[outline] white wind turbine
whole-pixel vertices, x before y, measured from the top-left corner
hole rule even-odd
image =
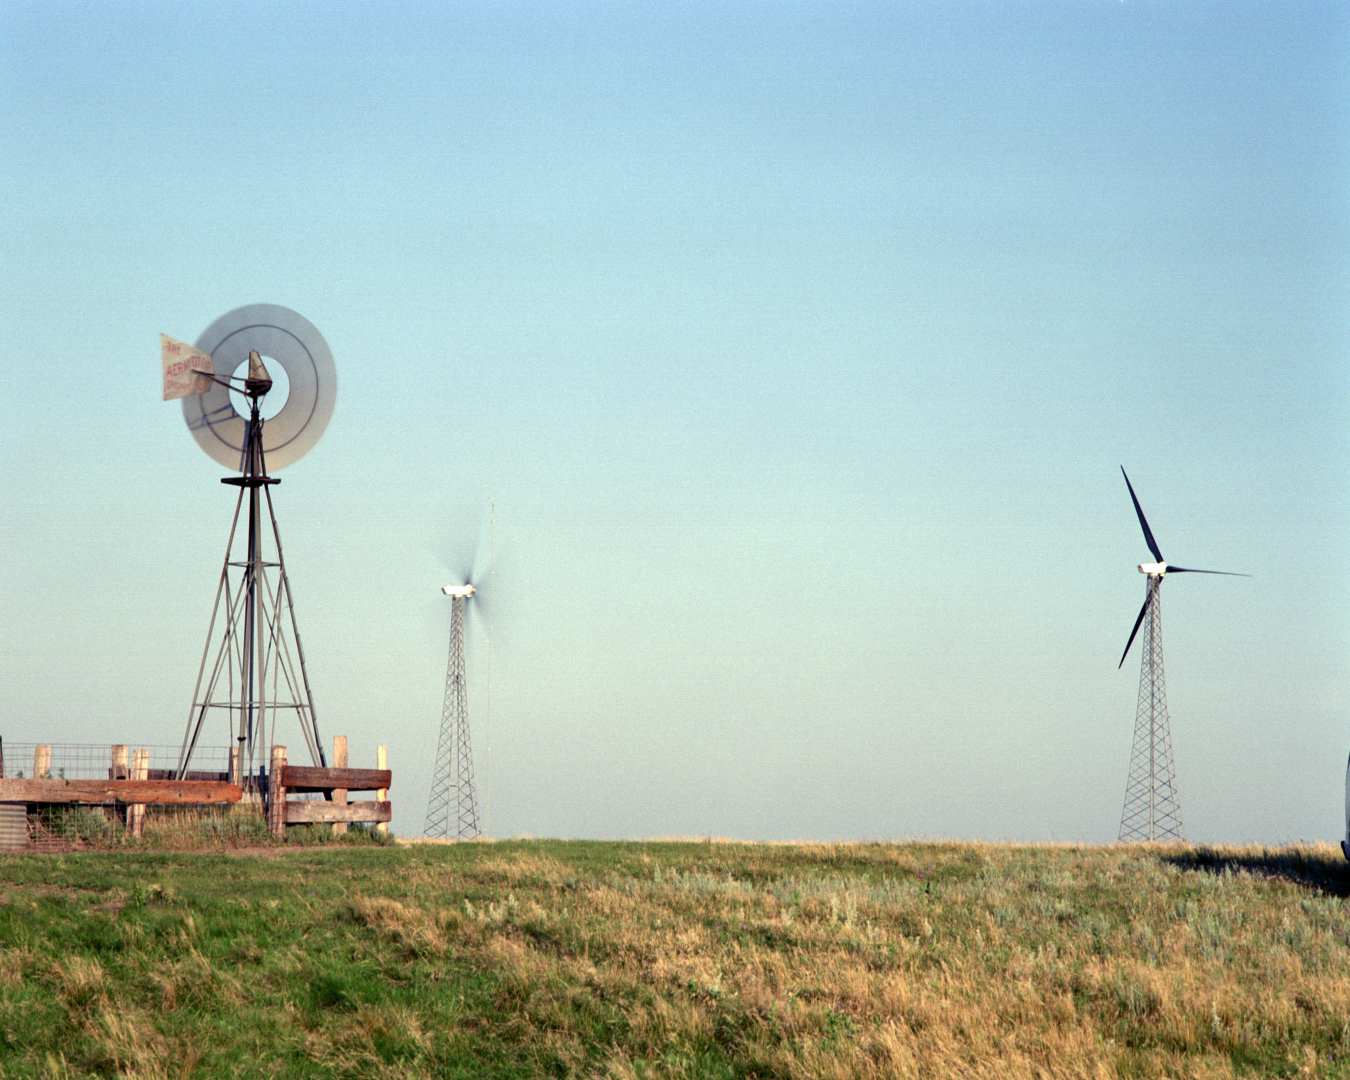
[[[1148,547],[1156,562],[1138,565],[1139,572],[1147,577],[1145,599],[1117,668],[1121,667],[1142,623],[1144,630],[1139,690],[1133,748],[1119,834],[1120,841],[1168,839],[1185,840],[1174,769],[1166,697],[1161,630],[1160,585],[1168,573],[1200,573],[1247,577],[1251,575],[1188,568],[1167,564],[1152,533],[1123,466],[1122,471]]]
[[[463,839],[475,839],[484,831],[473,767],[471,731],[469,721],[465,656],[466,611],[470,604],[480,604],[485,594],[488,598],[487,638],[488,660],[487,694],[489,726],[491,703],[491,588],[495,574],[495,511],[494,507],[486,591],[474,583],[472,570],[460,575],[459,581],[442,587],[442,593],[452,600],[450,645],[437,754],[424,828],[424,836]]]

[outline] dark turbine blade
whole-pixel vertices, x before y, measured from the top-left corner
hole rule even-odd
[[[1156,561],[1160,563],[1165,561],[1152,534],[1141,507],[1122,465],[1122,475],[1125,477],[1130,494],[1149,549],[1155,557]]]
[[[1240,573],[1196,569],[1173,566],[1169,564],[1167,567],[1167,573],[1195,572],[1198,573],[1215,574],[1227,576],[1242,576],[1251,577],[1252,575]]]
[[[1147,597],[1132,630],[1128,640],[1118,668],[1123,667],[1123,663],[1137,634],[1138,630],[1147,611],[1152,598],[1152,592]]]

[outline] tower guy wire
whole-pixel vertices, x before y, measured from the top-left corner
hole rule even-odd
[[[484,792],[484,830],[490,834],[491,768],[491,742],[493,671],[492,639],[493,627],[493,606],[495,598],[495,498],[490,505],[489,575],[487,629],[487,679],[485,748],[486,752]]]

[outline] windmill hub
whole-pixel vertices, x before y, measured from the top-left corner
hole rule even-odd
[[[1140,573],[1153,577],[1160,577],[1166,574],[1168,567],[1167,562],[1159,561],[1161,562],[1150,564],[1141,564],[1137,567]]]
[[[468,583],[461,585],[449,585],[443,586],[442,591],[447,596],[468,598],[474,594],[476,590],[473,585]]]
[[[259,393],[260,388],[249,374],[250,364],[248,360],[241,361],[232,373],[229,401],[239,416],[247,416],[250,410],[249,396],[259,397],[259,415],[264,422],[270,421],[282,412],[290,396],[290,379],[285,367],[271,358],[262,356],[269,385]],[[248,386],[250,382],[256,383],[253,387]]]

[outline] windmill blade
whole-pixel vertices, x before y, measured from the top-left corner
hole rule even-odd
[[[1165,561],[1152,534],[1141,507],[1126,473],[1122,466],[1122,474],[1125,478],[1131,497],[1149,549],[1154,556],[1157,562],[1161,563]]]
[[[471,619],[479,633],[490,635],[489,616],[494,600],[495,579],[501,567],[494,548],[494,537],[492,529],[476,525],[461,531],[458,535],[472,537],[453,547],[444,562],[458,584],[472,584],[475,592],[465,600],[466,627]]]
[[[472,582],[475,590],[472,596],[466,599],[466,620],[472,618],[477,633],[488,634],[488,611],[490,604],[490,588],[487,576],[484,575],[482,585],[476,580]]]
[[[1188,568],[1173,566],[1169,564],[1166,569],[1167,574],[1189,572],[1221,575],[1226,576],[1239,576],[1250,577],[1253,575],[1241,573],[1216,571]]]
[[[448,543],[443,539],[428,537],[425,546],[426,554],[454,584],[473,584],[477,587],[479,577],[485,575],[487,565],[486,554],[486,544],[478,539],[479,525],[469,518],[437,532],[448,532],[453,539]]]
[[[471,570],[464,578],[465,582],[473,585],[474,593],[466,600],[466,618],[469,611],[473,611],[473,618],[479,632],[485,632],[487,628],[488,613],[493,601],[492,594],[495,586],[493,567],[485,545],[480,544],[474,558]]]
[[[473,584],[477,589],[478,579],[477,571],[479,560],[477,548],[466,545],[459,545],[447,559],[447,567],[458,584]]]
[[[462,584],[480,562],[486,545],[479,535],[484,532],[479,513],[456,509],[437,513],[426,521],[427,530],[422,539],[425,555]]]
[[[1117,668],[1123,667],[1123,663],[1137,634],[1140,626],[1152,600],[1152,592],[1150,592],[1145,601],[1140,611],[1130,635],[1120,662]]]
[[[495,524],[490,524],[481,546],[481,558],[474,583],[478,591],[474,597],[479,619],[486,623],[495,612],[497,623],[495,630],[484,625],[480,629],[488,630],[490,637],[506,629],[509,638],[517,598],[513,589],[517,567],[514,550],[509,541],[504,544],[500,536],[496,535]]]

